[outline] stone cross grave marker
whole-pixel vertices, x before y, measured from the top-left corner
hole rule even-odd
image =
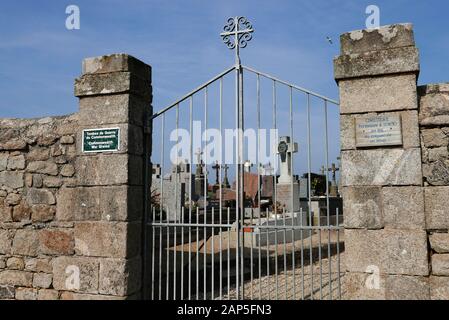
[[[280,156],[281,161],[280,170],[280,176],[278,182],[280,184],[290,184],[294,179],[292,171],[291,173],[292,163],[292,154],[298,152],[298,143],[292,143],[290,137],[286,136],[287,137],[281,137],[278,146],[278,153]]]

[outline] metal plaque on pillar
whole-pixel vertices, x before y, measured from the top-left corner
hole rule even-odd
[[[100,129],[89,129],[83,130],[82,137],[82,152],[85,153],[106,152],[117,151],[119,150],[120,142],[120,128],[102,128]]]
[[[403,144],[401,123],[401,117],[398,115],[376,115],[356,118],[355,125],[356,147],[368,147],[391,146],[400,146]]]

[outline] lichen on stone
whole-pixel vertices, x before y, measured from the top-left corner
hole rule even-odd
[[[357,41],[362,39],[363,37],[363,31],[361,30],[356,30],[358,31],[353,31],[349,33],[351,40]]]
[[[382,41],[385,43],[392,41],[390,40],[397,36],[397,32],[398,32],[397,28],[394,26],[390,26],[385,28],[380,28],[378,31],[381,36],[382,34]]]

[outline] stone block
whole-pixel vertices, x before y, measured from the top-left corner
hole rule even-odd
[[[345,114],[394,111],[408,109],[412,109],[417,110],[418,106],[416,83],[416,76],[413,74],[407,74],[403,75],[399,75],[369,78],[343,80],[339,82],[340,96],[340,113]],[[417,128],[418,122],[412,124]]]
[[[428,161],[433,162],[440,160],[444,160],[449,158],[449,151],[447,146],[443,146],[445,147],[441,147],[428,149]]]
[[[51,146],[52,145],[56,143],[59,138],[59,136],[55,134],[51,133],[46,133],[41,135],[37,138],[37,142],[38,146],[45,147]]]
[[[11,251],[12,241],[9,231],[10,230],[6,230],[0,229],[0,254],[10,254]]]
[[[369,229],[379,229],[383,227],[382,207],[381,188],[379,187],[345,187],[341,190],[343,197],[343,208],[345,228],[352,229],[366,228]]]
[[[384,187],[382,190],[383,207],[385,228],[402,229],[419,229],[423,230],[426,229],[424,207],[424,192],[422,187]]]
[[[25,261],[25,270],[28,271],[43,273],[52,273],[53,269],[51,262],[51,260],[47,258],[26,258]]]
[[[60,138],[60,143],[63,144],[71,144],[75,143],[75,140],[73,136],[69,135],[65,135]]]
[[[67,156],[63,154],[63,155],[58,156],[53,159],[56,164],[66,164],[68,161]],[[61,170],[62,172],[62,169]]]
[[[25,265],[24,262],[23,258],[16,257],[12,257],[7,260],[7,268],[10,270],[24,270]]]
[[[449,277],[430,276],[430,286],[431,300],[449,300]]]
[[[18,222],[22,221],[26,221],[30,219],[31,210],[29,206],[26,201],[22,201],[21,203],[13,208],[13,221]]]
[[[2,185],[10,188],[13,189],[23,188],[24,186],[24,174],[20,172],[16,172],[2,171],[4,172],[0,172],[0,185]]]
[[[97,257],[124,258],[133,257],[140,252],[140,238],[141,228],[140,223],[108,222],[79,222],[75,224],[75,250],[78,255]]]
[[[70,292],[63,292],[61,295],[60,299],[63,300],[74,300],[78,301],[91,300],[125,300],[128,298],[127,297],[107,296],[103,295],[83,294],[76,293]]]
[[[395,230],[391,229],[375,230],[367,230],[345,229],[345,244],[346,264],[348,271],[355,272],[366,272],[372,266],[379,267],[380,273],[402,275],[410,275],[425,276],[429,274],[429,270],[427,258],[427,235],[425,231],[415,230]]]
[[[55,206],[45,205],[33,205],[31,209],[31,218],[33,222],[47,222],[53,220],[55,216],[56,211],[56,207]]]
[[[86,74],[75,80],[75,96],[80,97],[103,95],[108,95],[128,93],[128,94],[137,95],[145,99],[150,100],[152,95],[151,83],[149,80],[145,80],[129,72],[118,72],[114,73],[94,74]]]
[[[420,96],[419,100],[420,108],[419,118],[421,126],[440,126],[449,125],[449,92],[440,92],[436,93],[426,93]]]
[[[119,296],[126,296],[136,292],[140,289],[141,281],[141,259],[139,257],[131,260],[117,259],[102,259],[100,262],[100,281],[99,290],[100,294]]]
[[[370,273],[346,272],[343,281],[343,285],[344,291],[342,299],[347,300],[381,300],[385,299],[385,275],[379,273],[379,279],[375,285],[373,281],[376,275]]]
[[[0,144],[0,151],[3,150],[7,150],[11,151],[16,150],[22,150],[26,149],[27,145],[26,141],[22,139],[18,139],[16,138],[14,139],[8,140],[1,143]]]
[[[10,193],[5,199],[5,204],[12,206],[14,206],[20,203],[21,199],[22,199],[21,195],[13,193]]]
[[[137,185],[143,185],[143,161],[141,157],[124,154],[111,154],[113,155],[81,156],[76,159],[76,171],[78,174],[78,182],[80,186],[91,186],[114,185],[124,184]]]
[[[396,24],[392,25],[382,26],[379,28],[373,29],[359,30],[345,33],[340,36],[341,54],[348,54],[365,52],[369,51],[382,50],[401,47],[414,46],[415,44],[412,24]]]
[[[32,184],[34,188],[42,188],[43,186],[43,176],[39,174],[33,174],[33,182]]]
[[[9,270],[5,270],[7,271],[0,271],[0,284],[5,285],[18,286],[27,287],[31,287],[32,285],[32,281],[33,275],[31,272],[19,271]]]
[[[385,296],[386,300],[430,300],[430,288],[429,281],[427,277],[412,276],[396,275],[387,275],[386,278]]]
[[[53,285],[54,289],[89,293],[98,293],[99,273],[99,263],[97,259],[78,257],[58,257],[53,260]]]
[[[33,287],[36,288],[40,288],[47,289],[51,287],[53,277],[52,274],[39,273],[35,273],[33,277]]]
[[[38,292],[38,290],[30,288],[17,288],[16,291],[15,299],[18,300],[37,300]]]
[[[434,233],[430,235],[429,236],[430,243],[431,247],[435,252],[440,253],[449,253],[449,233],[445,232],[447,233]]]
[[[422,167],[423,172],[423,176],[425,180],[429,185],[436,186],[445,186],[449,185],[449,160],[440,159],[432,163],[424,163]]]
[[[8,162],[8,169],[11,170],[21,170],[25,169],[25,159],[23,155],[16,155],[18,156],[13,156],[9,157]]]
[[[12,216],[13,208],[7,205],[5,205],[3,198],[0,198],[0,222],[11,222],[12,220]]]
[[[444,127],[446,128],[434,128],[426,129],[422,128],[421,131],[422,143],[423,141],[424,146],[428,148],[433,147],[441,147],[445,146],[447,147],[449,143],[449,127]]]
[[[71,230],[44,229],[39,231],[40,251],[41,253],[47,255],[72,255],[74,252],[74,240],[73,231]]]
[[[436,83],[424,85],[418,87],[420,97],[421,96],[423,96],[427,94],[446,93],[449,93],[449,82],[445,82],[447,83]]]
[[[34,148],[30,150],[26,155],[27,160],[31,162],[38,161],[45,161],[49,159],[50,155],[50,150],[47,148]]]
[[[382,149],[364,150],[342,151],[342,165],[341,182],[342,186],[373,186],[394,185],[398,186],[403,185],[415,185],[420,186],[422,183],[421,160],[421,153],[419,148],[414,149]]]
[[[143,79],[151,81],[151,66],[148,65],[132,56],[125,54],[113,54],[103,56],[87,58],[83,60],[82,68],[83,74],[97,74],[119,72],[130,72],[137,75]]]
[[[0,153],[0,171],[2,171],[6,170],[8,161],[8,155],[9,157],[8,153]]]
[[[56,219],[62,221],[87,221],[85,220],[96,221],[100,220],[107,221],[131,221],[140,220],[143,209],[143,187],[117,186],[112,186],[108,187],[95,187],[61,188],[57,195],[57,208]]]
[[[15,287],[10,285],[0,285],[0,300],[7,300],[14,299],[15,295]]]
[[[55,176],[58,175],[58,167],[55,163],[48,161],[34,161],[29,163],[27,167],[27,171],[33,173],[37,173],[51,175]]]
[[[63,180],[61,178],[57,177],[50,176],[46,176],[43,180],[43,186],[47,188],[59,188],[63,184]]]
[[[418,50],[414,47],[401,47],[386,50],[372,51],[339,56],[334,59],[334,76],[337,81],[339,80],[358,77],[368,77],[391,74],[410,73],[418,73],[420,69],[419,64],[419,55]]]
[[[94,125],[108,125],[112,123],[127,123],[139,126],[147,125],[144,118],[152,113],[152,108],[149,102],[136,96],[132,96],[127,94],[119,94],[115,95],[110,95],[81,98],[79,103],[80,113],[80,124],[85,126]]]
[[[70,164],[65,164],[61,169],[61,170],[60,174],[64,177],[73,177],[75,174],[75,170],[74,166]]]
[[[449,254],[433,254],[431,259],[432,269],[432,275],[441,276],[449,276]]]
[[[56,200],[53,194],[53,193],[48,190],[42,189],[30,188],[27,191],[26,199],[27,197],[27,202],[33,205],[39,204],[52,205],[56,204]]]
[[[57,290],[47,289],[42,289],[38,291],[38,300],[49,301],[54,300],[58,300],[59,298],[59,293]]]
[[[37,256],[39,244],[38,231],[34,230],[22,229],[24,230],[17,230],[13,240],[12,249],[12,254],[17,255],[30,256],[32,257]]]
[[[426,223],[427,229],[432,230],[445,229],[449,229],[449,208],[448,204],[447,199],[449,192],[449,187],[427,187],[424,189],[425,201],[425,207]]]

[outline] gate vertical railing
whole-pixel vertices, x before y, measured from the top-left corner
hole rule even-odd
[[[153,130],[160,135],[160,146],[153,142],[153,150],[159,149],[160,171],[153,182],[157,197],[150,197],[153,201],[147,229],[151,241],[150,259],[146,259],[150,268],[151,299],[245,299],[296,299],[300,285],[300,299],[322,299],[326,294],[329,299],[341,297],[340,250],[340,214],[337,207],[333,216],[330,211],[328,103],[338,106],[339,102],[241,64],[239,52],[252,38],[253,29],[245,17],[230,18],[221,35],[227,46],[235,51],[235,65],[218,75],[152,116]],[[272,84],[272,130],[287,129],[291,144],[295,142],[295,114],[300,108],[295,106],[295,94],[299,93],[305,96],[307,191],[306,212],[293,210],[298,199],[289,198],[290,210],[280,206],[278,202],[277,176],[278,158],[273,162],[275,166],[271,210],[262,207],[261,191],[262,179],[260,164],[261,159],[262,99],[262,86],[265,81]],[[324,133],[326,224],[322,224],[320,212],[315,226],[313,220],[317,212],[312,212],[312,161],[311,98],[318,99],[323,102],[324,120]],[[257,191],[257,206],[252,208],[249,218],[246,214],[248,196],[245,191],[251,182],[245,183],[245,144],[244,71],[247,76],[256,76],[255,108],[257,133],[256,142]],[[225,108],[225,84],[232,71],[234,76],[236,146],[234,150],[235,182],[234,188],[224,188],[223,180],[228,178],[229,162],[223,160],[223,132],[229,122],[229,108]],[[218,205],[214,206],[209,203],[208,167],[209,163],[207,148],[209,120],[213,121],[210,99],[218,98],[218,125],[220,134],[219,153],[217,167],[219,180],[217,192]],[[175,109],[175,160],[171,159],[174,169],[174,191],[163,174],[171,172],[166,166],[166,136],[171,109]],[[194,133],[195,129],[194,112],[200,110],[195,100],[203,92],[203,114],[201,123],[205,130],[204,148],[201,141],[198,159],[195,164],[198,175],[193,176]],[[288,121],[278,123],[279,101],[278,91],[285,88],[288,94]],[[180,138],[179,131],[188,126],[188,156],[180,162],[179,151]],[[336,279],[337,293],[334,294],[332,266],[333,246],[336,250]],[[327,251],[328,274],[326,280],[323,273],[323,250]],[[292,176],[295,171],[295,158],[291,152],[290,169]],[[233,191],[235,204],[229,206],[229,191]],[[290,179],[290,195],[295,194],[293,180]],[[182,110],[188,110],[188,118],[181,117]],[[188,161],[183,172],[180,166],[184,160]],[[318,268],[318,277],[314,279],[314,268]],[[178,205],[185,195],[189,200]],[[323,292],[323,284],[328,286],[328,293]],[[327,234],[326,242],[323,248],[323,234]],[[189,186],[181,189],[181,180]],[[254,208],[258,208],[258,216],[254,218]],[[274,246],[268,239],[274,234]],[[157,131],[155,124],[156,120],[161,120]],[[199,177],[203,177],[203,184],[196,182]],[[219,277],[219,285],[215,285],[217,273]],[[318,251],[318,265],[314,260]],[[214,259],[218,250],[220,259]],[[333,245],[332,237],[336,238]]]

